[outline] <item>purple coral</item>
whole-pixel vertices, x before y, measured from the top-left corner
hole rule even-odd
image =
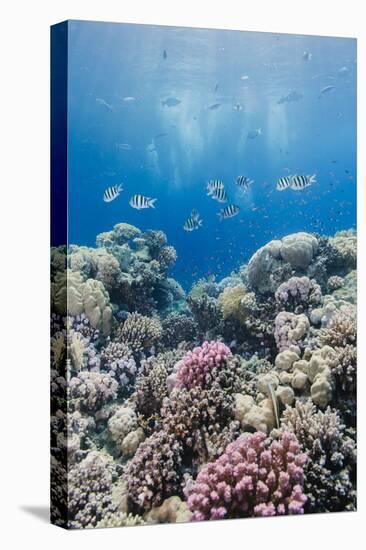
[[[287,281],[281,284],[278,288],[275,294],[275,298],[278,305],[284,308],[288,311],[297,311],[300,307],[305,310],[320,304],[322,299],[321,287],[314,281],[305,276],[302,277],[292,277]]]
[[[278,314],[275,319],[275,327],[274,336],[276,341],[277,347],[280,352],[287,350],[292,345],[299,345],[300,341],[305,338],[310,326],[307,316],[303,314],[297,315],[291,312],[283,311]]]
[[[207,387],[211,385],[212,379],[212,369],[226,367],[228,357],[231,356],[231,351],[224,343],[216,341],[209,342],[205,341],[200,347],[195,347],[192,351],[188,351],[181,361],[176,364],[176,379],[175,386],[189,389],[196,386]]]
[[[278,440],[270,440],[262,431],[251,434],[244,434],[228,446],[224,454],[214,462],[207,465],[200,471],[195,482],[188,483],[185,490],[189,508],[193,513],[193,520],[201,520],[259,516],[269,516],[289,514],[302,514],[306,498],[303,492],[303,468],[307,459],[307,455],[300,452],[300,446],[295,435],[285,431]]]

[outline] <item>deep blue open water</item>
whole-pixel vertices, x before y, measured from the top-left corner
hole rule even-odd
[[[128,222],[142,229],[163,229],[179,256],[172,274],[187,288],[200,277],[213,274],[220,279],[245,262],[257,248],[270,240],[297,231],[330,234],[356,225],[356,40],[350,39],[119,24],[90,23],[73,21],[69,25],[69,135],[68,140],[69,242],[93,246],[97,234],[120,222]],[[217,214],[223,206],[206,195],[206,183],[212,178],[224,181],[230,203],[240,206],[239,216],[219,222]],[[300,191],[276,191],[276,182],[281,176],[316,174],[316,183]],[[135,210],[128,205],[135,192],[157,199],[156,209]],[[203,219],[203,227],[188,234],[181,226],[195,207]],[[103,201],[104,189],[122,183],[124,190],[118,198],[109,203]],[[248,192],[241,192],[234,181],[241,174],[255,181]],[[170,97],[181,102],[170,107],[162,103]],[[277,102],[294,91],[297,100]],[[258,137],[248,138],[256,128],[261,130]]]

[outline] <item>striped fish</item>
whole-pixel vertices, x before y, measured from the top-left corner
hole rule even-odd
[[[108,187],[104,192],[103,196],[103,200],[106,202],[110,202],[114,200],[114,199],[118,197],[123,189],[121,184],[117,186]]]
[[[218,215],[220,221],[231,218],[235,216],[239,213],[240,209],[238,205],[231,204],[219,211]]]
[[[291,187],[292,180],[292,176],[286,176],[279,178],[277,182],[276,189],[278,191],[282,191],[287,189]]]
[[[250,180],[248,177],[244,176],[238,176],[236,179],[236,184],[241,188],[244,190],[248,190],[250,186],[254,183],[254,180]]]
[[[135,194],[130,200],[129,203],[131,207],[139,210],[144,209],[151,208],[155,208],[155,203],[157,199],[155,198],[150,198],[139,194]]]
[[[198,229],[202,226],[203,222],[203,221],[199,216],[198,212],[196,210],[192,210],[191,216],[186,220],[183,226],[183,229],[188,232],[191,232]]]
[[[211,197],[215,200],[221,203],[223,203],[227,202],[227,195],[225,190],[223,186],[222,188],[217,189],[212,193]]]
[[[314,183],[316,183],[316,175],[314,174],[312,175],[296,175],[291,178],[291,189],[296,190],[302,190],[310,186]]]
[[[222,181],[218,180],[210,180],[207,184],[207,195],[209,196],[219,189],[223,189],[224,187],[224,185]]]

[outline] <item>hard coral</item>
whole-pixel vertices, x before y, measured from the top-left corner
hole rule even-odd
[[[209,387],[212,383],[213,379],[212,374],[213,369],[217,369],[224,368],[231,353],[230,349],[223,343],[214,341],[210,342],[205,341],[201,346],[189,351],[177,365],[177,371],[176,386],[182,388],[191,388],[197,386],[202,388]]]
[[[117,341],[128,345],[134,353],[140,353],[147,350],[155,344],[162,334],[162,329],[161,324],[158,318],[150,318],[137,313],[131,313],[124,323],[117,329],[116,338]]]
[[[189,483],[185,489],[188,505],[193,513],[193,520],[202,520],[257,516],[267,516],[302,513],[306,498],[302,490],[303,480],[303,470],[307,457],[302,453],[296,436],[289,432],[284,432],[278,440],[270,440],[262,431],[251,434],[244,434],[228,446],[224,454],[213,463],[208,464],[199,473],[195,482]]]
[[[287,281],[281,284],[276,291],[275,296],[276,301],[279,306],[287,311],[294,311],[298,313],[305,311],[321,303],[322,295],[320,286],[314,281],[305,276],[301,277],[292,277]]]

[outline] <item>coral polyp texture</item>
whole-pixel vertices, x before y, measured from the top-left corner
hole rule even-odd
[[[241,436],[227,447],[225,451],[216,461],[205,466],[199,473],[196,480],[188,483],[185,491],[189,507],[193,513],[193,519],[197,521],[241,517],[282,515],[287,514],[301,514],[307,498],[303,492],[304,475],[303,470],[307,457],[302,451],[295,435],[285,431],[278,440],[270,441],[262,431],[254,434],[246,434]]]
[[[51,493],[53,522],[71,528],[106,527],[356,510],[356,396],[357,362],[355,232],[341,232],[330,238],[303,232],[291,234],[263,245],[246,263],[220,280],[210,276],[195,282],[191,289],[184,290],[172,275],[177,256],[163,231],[145,231],[126,223],[117,223],[112,229],[97,236],[97,248],[74,245],[52,249],[51,387],[52,399],[51,437],[52,457]]]

